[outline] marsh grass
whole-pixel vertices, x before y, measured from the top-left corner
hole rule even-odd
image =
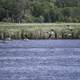
[[[23,24],[9,23],[0,23],[0,39],[5,39],[9,37],[12,39],[28,39],[26,38],[31,39],[48,39],[49,35],[48,31],[49,32],[51,32],[51,29],[55,30],[54,31],[54,33],[50,39],[80,39],[80,24],[78,23],[79,24],[75,23],[70,23],[72,24],[68,23],[70,24],[66,23],[64,23],[58,24],[60,23],[55,24],[57,23],[53,24],[49,23],[50,24],[45,23],[47,24],[34,24],[36,23],[32,24]]]

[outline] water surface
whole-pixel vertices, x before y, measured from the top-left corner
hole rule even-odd
[[[0,80],[80,80],[80,40],[31,40],[27,41],[21,40],[15,40],[11,41],[0,41]]]

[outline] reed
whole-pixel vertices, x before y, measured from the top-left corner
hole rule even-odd
[[[15,39],[28,39],[26,38],[30,39],[80,39],[80,24],[78,23],[79,24],[75,23],[59,23],[61,24],[57,23],[53,24],[49,23],[48,25],[48,23],[44,24],[39,24],[41,23],[37,24],[35,23],[31,24],[27,23],[29,24],[24,24],[10,23],[0,23],[0,39],[4,39],[8,38]],[[53,31],[53,33],[51,37],[49,38],[49,34],[50,36],[49,31],[50,33],[52,29]]]

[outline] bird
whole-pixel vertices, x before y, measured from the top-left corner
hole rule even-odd
[[[8,37],[4,40],[6,40],[10,41],[11,39],[12,38]]]
[[[30,40],[27,38],[25,39],[23,40]]]

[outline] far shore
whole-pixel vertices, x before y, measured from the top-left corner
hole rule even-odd
[[[0,39],[4,40],[5,39],[12,39],[16,40],[19,39],[17,40],[21,39],[23,40],[36,39],[34,40],[39,39],[80,39],[80,23],[26,23],[28,24],[24,23],[7,23],[1,22],[0,25]]]

